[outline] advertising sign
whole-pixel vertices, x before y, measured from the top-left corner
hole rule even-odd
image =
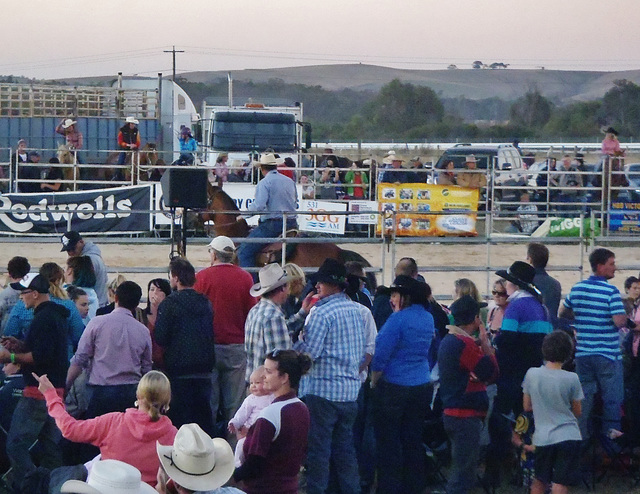
[[[394,213],[395,211],[396,234],[402,236],[476,236],[476,215],[479,193],[478,189],[466,188],[456,186],[424,184],[420,183],[408,184],[402,184],[380,183],[378,187],[378,195],[379,211],[385,213],[378,223],[378,234],[383,227],[386,233],[394,229]],[[452,214],[428,214],[434,212],[448,212]]]
[[[150,231],[152,227],[150,211],[152,206],[150,185],[135,186],[72,192],[13,194],[0,194],[0,233],[11,234],[54,234],[64,232],[69,229],[85,232],[133,233]]]
[[[300,231],[327,233],[344,235],[345,231],[346,215],[334,215],[329,212],[336,211],[347,211],[347,204],[327,201],[302,200],[300,211],[304,211],[307,213],[298,215],[298,222]]]
[[[349,215],[347,221],[351,224],[375,225],[378,221],[378,214],[365,214],[368,212],[378,212],[378,205],[376,201],[354,200],[350,200],[348,203],[349,207],[349,211],[363,213],[359,214]]]
[[[611,205],[609,226],[609,230],[613,232],[636,234],[640,233],[640,203],[630,202],[613,202]]]

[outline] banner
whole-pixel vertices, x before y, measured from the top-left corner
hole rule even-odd
[[[308,212],[305,214],[298,214],[298,221],[300,231],[327,233],[344,235],[345,231],[346,215],[332,215],[326,211],[347,211],[347,205],[342,203],[326,201],[302,200],[300,211]]]
[[[26,194],[0,194],[0,233],[11,234],[58,234],[69,229],[90,233],[104,232],[115,233],[123,233],[146,232],[152,229],[150,210],[152,206],[151,189],[149,185],[72,192],[59,192],[43,194],[36,193]]]
[[[379,211],[385,213],[378,223],[378,234],[383,227],[386,233],[394,229],[394,219],[393,212],[395,212],[396,234],[400,236],[476,236],[476,215],[479,193],[478,189],[466,188],[456,186],[424,184],[419,183],[407,184],[380,183],[378,187],[378,193]],[[450,212],[454,214],[438,215],[428,214],[432,212]]]
[[[632,202],[612,202],[611,205],[609,226],[609,230],[612,232],[635,234],[640,233],[640,203]]]

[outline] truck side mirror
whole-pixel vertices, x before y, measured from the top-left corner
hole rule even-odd
[[[307,149],[311,148],[312,144],[312,127],[310,123],[305,122],[303,125],[304,125],[304,132],[305,148]]]

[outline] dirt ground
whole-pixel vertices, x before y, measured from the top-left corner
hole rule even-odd
[[[359,252],[376,268],[384,267],[384,272],[377,273],[378,282],[387,285],[392,281],[393,273],[392,264],[405,256],[414,257],[436,296],[444,302],[451,297],[454,279],[465,277],[474,281],[482,293],[490,293],[491,284],[496,277],[493,273],[495,269],[508,267],[514,260],[525,260],[526,244],[508,243],[488,246],[484,244],[470,243],[464,244],[448,243],[407,243],[384,247],[380,244],[340,244],[343,248]],[[118,243],[106,243],[112,241],[98,238],[94,241],[100,246],[104,260],[110,271],[110,279],[118,272],[145,287],[150,279],[157,277],[166,277],[170,248],[168,244],[153,243],[144,245],[135,240]],[[576,245],[549,245],[551,255],[549,265],[551,274],[559,279],[565,292],[581,278],[579,267],[582,261],[584,277],[589,276],[588,254]],[[4,273],[8,260],[15,255],[25,256],[35,268],[46,262],[57,262],[63,266],[67,255],[59,250],[60,244],[51,239],[46,243],[31,241],[17,243],[0,241],[0,272]],[[620,270],[612,281],[622,292],[625,278],[632,275],[638,276],[640,269],[640,246],[612,247]],[[208,266],[210,261],[206,246],[206,239],[197,239],[189,243],[187,250],[189,260],[199,269]]]

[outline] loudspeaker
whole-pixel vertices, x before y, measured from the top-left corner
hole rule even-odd
[[[166,170],[161,179],[161,183],[163,195],[163,200],[166,207],[177,207],[193,209],[206,209],[208,200],[207,195],[207,170],[202,168],[172,168]]]

